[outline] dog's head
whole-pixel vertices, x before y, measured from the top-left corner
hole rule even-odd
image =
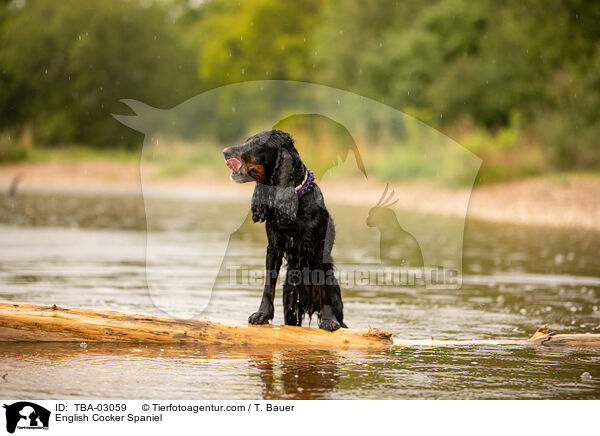
[[[227,167],[231,170],[231,178],[235,183],[257,182],[252,202],[253,221],[263,221],[271,216],[281,223],[295,219],[295,215],[297,208],[296,186],[302,183],[306,173],[306,168],[302,162],[296,149],[292,138],[288,133],[278,130],[269,130],[252,135],[242,144],[226,148],[223,153]]]
[[[295,178],[303,179],[305,168],[294,145],[293,139],[288,133],[278,130],[267,130],[252,135],[242,144],[224,148],[223,153],[227,166],[232,172],[230,177],[235,183],[258,182],[263,184],[283,187],[292,186]]]

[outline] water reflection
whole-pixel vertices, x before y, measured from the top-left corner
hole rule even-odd
[[[358,398],[387,399],[436,398],[441,399],[466,398],[591,399],[600,396],[600,380],[597,376],[600,354],[581,349],[556,349],[513,347],[461,348],[447,349],[407,348],[376,353],[278,349],[226,346],[198,347],[186,345],[100,344],[89,343],[87,348],[67,343],[25,344],[6,344],[0,344],[1,372],[7,376],[0,381],[0,397],[25,399],[54,398],[155,398],[168,397],[174,399],[301,399]]]
[[[249,360],[251,367],[257,369],[262,385],[262,399],[319,399],[327,397],[327,393],[333,391],[338,385],[340,376],[339,367],[339,358],[334,352],[324,351],[313,351],[306,353],[291,350],[287,350],[280,353],[271,352],[263,355],[252,355]]]

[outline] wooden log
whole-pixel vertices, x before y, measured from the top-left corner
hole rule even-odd
[[[576,347],[597,348],[600,353],[600,334],[560,334],[551,336],[545,335],[538,338],[519,339],[505,340],[501,339],[497,340],[492,339],[466,340],[446,340],[426,339],[404,340],[392,338],[393,346],[404,347],[412,347],[416,346],[429,347],[435,347],[478,346],[524,345],[525,346],[567,346]]]
[[[561,346],[590,347],[597,348],[600,352],[600,334],[556,334],[556,332],[551,332],[545,333],[549,324],[544,324],[530,338],[518,340],[513,339],[503,340],[486,339],[480,340],[436,340],[433,338],[421,340],[403,340],[392,338],[394,346],[424,346],[433,347],[456,346],[477,346],[516,345],[539,346]]]
[[[332,333],[315,328],[267,325],[259,326],[230,322],[217,322],[201,320],[181,320],[153,315],[124,313],[115,311],[37,305],[21,303],[0,302],[0,341],[53,342],[135,342],[158,343],[189,343],[203,345],[253,346],[334,349],[405,347],[419,346],[432,347],[457,346],[492,346],[503,345],[596,347],[600,352],[600,334],[565,334],[545,333],[548,324],[541,327],[531,338],[519,340],[438,340],[434,339],[408,340],[393,338],[391,333],[371,328],[362,330],[342,329]]]
[[[201,345],[223,345],[282,346],[305,347],[324,349],[379,348],[392,346],[391,334],[377,329],[354,330],[342,329],[332,333],[315,328],[266,325],[258,326],[236,323],[224,323],[200,320],[180,320],[153,315],[123,313],[114,311],[79,308],[69,308],[18,303],[0,303],[0,341],[59,342],[142,342],[165,343],[195,343]]]

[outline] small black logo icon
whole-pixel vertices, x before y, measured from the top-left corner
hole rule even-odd
[[[31,402],[22,401],[7,405],[2,405],[6,410],[6,428],[9,433],[14,433],[16,428],[23,429],[48,429],[50,416],[51,412],[43,407]]]

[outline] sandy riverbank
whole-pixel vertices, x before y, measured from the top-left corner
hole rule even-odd
[[[593,175],[563,174],[475,187],[472,193],[468,213],[469,218],[512,223],[600,230],[600,176]],[[9,164],[0,166],[0,185],[5,192],[19,175],[18,190],[38,189],[124,191],[140,192],[140,166],[133,162],[84,161],[80,162],[50,162]],[[204,195],[235,196],[248,195],[250,187],[231,183],[228,179],[227,168],[220,171],[213,169],[200,169],[176,176],[160,177],[147,177],[150,181],[144,184],[144,189],[161,193],[200,196]],[[452,189],[414,182],[395,185],[396,195],[402,208],[447,215],[457,215],[457,199],[469,194],[470,189]],[[325,198],[345,203],[376,203],[382,192],[383,183],[374,181],[333,179],[324,184]]]

